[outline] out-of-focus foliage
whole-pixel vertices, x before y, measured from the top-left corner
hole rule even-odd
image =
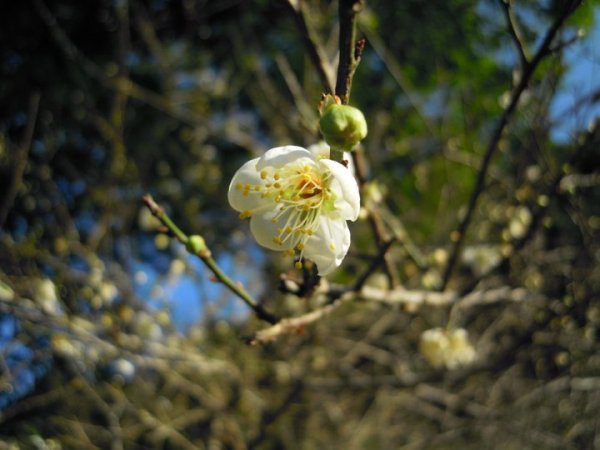
[[[0,20],[0,433],[9,448],[328,448],[361,449],[600,448],[599,258],[600,200],[598,164],[600,133],[591,123],[599,101],[598,2],[585,2],[567,22],[527,88],[498,146],[449,289],[457,292],[474,285],[458,304],[399,306],[389,299],[352,301],[304,331],[261,347],[248,347],[242,338],[263,327],[235,298],[210,281],[203,266],[162,233],[139,201],[149,190],[184,230],[202,234],[222,266],[279,315],[297,315],[320,306],[321,297],[299,298],[278,291],[279,273],[291,269],[291,260],[264,253],[251,243],[247,227],[227,205],[226,194],[231,175],[243,162],[278,144],[311,145],[319,140],[317,104],[323,91],[285,1],[34,1],[4,3]],[[500,2],[455,0],[386,2],[372,0],[359,17],[359,33],[368,41],[353,83],[351,103],[363,110],[370,128],[363,147],[371,169],[362,200],[376,205],[390,234],[398,239],[390,250],[404,288],[426,296],[439,289],[451,247],[451,234],[466,210],[483,153],[519,79],[519,55],[510,36]],[[423,331],[446,326],[466,330],[476,358],[434,367],[418,351]],[[528,57],[532,55],[566,2],[560,1],[514,2],[513,12]],[[352,284],[378,253],[369,223],[364,217],[352,226],[353,247],[333,281]],[[308,18],[333,62],[337,48],[337,2],[307,1]],[[385,287],[383,273],[373,274],[367,286]]]

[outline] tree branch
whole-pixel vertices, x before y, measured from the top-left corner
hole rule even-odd
[[[387,234],[383,219],[378,208],[369,201],[367,201],[364,206],[368,214],[368,220],[375,238],[376,244],[380,252],[382,252],[385,273],[388,279],[389,286],[393,288],[399,285],[400,283],[394,260],[388,251],[390,246],[385,243],[393,243],[393,238],[391,241]],[[356,175],[361,193],[361,198],[368,198],[365,194],[367,181],[368,164],[360,146],[352,154],[356,171]]]
[[[517,252],[522,249],[533,236],[550,205],[550,201],[547,205],[541,205],[537,204],[532,214],[532,218],[523,236],[511,242],[509,249],[498,262],[491,267],[484,273],[479,276],[474,278],[465,286],[461,288],[460,293],[466,295],[475,289],[481,280],[489,276],[503,266]],[[569,159],[569,163],[572,164],[579,159],[584,151],[597,148],[600,138],[600,120],[597,120],[591,128],[585,135]],[[544,194],[550,197],[560,195],[560,186],[566,178],[562,164],[553,176],[550,182],[545,190]]]
[[[333,79],[331,66],[328,62],[324,49],[310,23],[307,19],[307,14],[302,1],[294,0],[287,0],[284,2],[288,5],[300,34],[302,38],[309,57],[317,72],[325,93],[333,93]]]
[[[528,58],[526,54],[522,36],[520,31],[516,23],[515,17],[512,12],[512,6],[510,0],[499,0],[500,6],[502,7],[505,17],[509,33],[510,34],[519,55],[521,65],[522,69],[528,65]]]
[[[567,3],[562,12],[547,32],[543,41],[530,63],[526,64],[518,84],[511,93],[511,101],[503,113],[492,135],[482,160],[478,175],[467,206],[467,211],[456,230],[452,234],[454,242],[449,259],[444,271],[442,279],[441,290],[444,290],[447,286],[459,256],[465,236],[472,219],[478,201],[485,188],[485,183],[488,170],[504,131],[516,108],[519,100],[529,83],[535,71],[544,57],[548,55],[550,47],[558,31],[567,19],[580,4],[582,0],[572,0]]]
[[[15,153],[15,159],[13,168],[13,172],[10,184],[3,199],[0,208],[0,227],[1,229],[12,207],[18,192],[27,163],[28,155],[31,147],[39,109],[40,95],[39,91],[31,94],[29,102],[28,119],[27,125],[25,129],[22,141]]]
[[[356,29],[357,15],[362,9],[364,5],[363,0],[339,0],[339,48],[340,50],[335,93],[341,100],[343,104],[348,104],[349,100],[353,77],[356,69],[360,61],[361,55],[365,44],[365,40],[356,41]]]
[[[298,333],[304,330],[306,326],[311,324],[330,314],[343,304],[349,301],[355,297],[355,293],[348,292],[336,298],[333,302],[308,313],[300,316],[289,318],[284,318],[272,326],[259,331],[246,339],[247,344],[252,345],[264,344],[275,340],[282,335],[293,333]]]
[[[191,244],[190,237],[183,232],[154,200],[151,195],[148,194],[143,197],[143,201],[150,211],[181,243],[185,245],[189,252],[200,258],[208,268],[212,271],[216,278],[226,286],[252,309],[258,318],[272,324],[277,323],[279,320],[276,316],[266,310],[246,291],[240,283],[236,283],[224,273],[212,256],[211,252],[205,245],[198,249],[194,249]]]

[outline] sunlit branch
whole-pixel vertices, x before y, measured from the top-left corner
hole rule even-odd
[[[290,318],[284,318],[272,326],[259,331],[250,337],[246,338],[246,342],[250,345],[264,344],[275,340],[281,336],[292,333],[301,333],[307,326],[316,322],[335,311],[341,305],[354,298],[354,294],[349,292],[336,299],[335,302],[329,304],[303,315]]]
[[[471,193],[465,214],[456,230],[452,233],[453,243],[449,258],[442,277],[441,289],[444,290],[447,286],[458,259],[466,233],[470,224],[479,199],[485,188],[485,183],[490,164],[506,127],[515,111],[520,98],[527,87],[533,75],[540,63],[549,53],[550,47],[556,35],[566,20],[580,4],[582,0],[574,0],[567,3],[562,12],[547,32],[544,39],[532,60],[524,67],[518,83],[512,91],[510,103],[503,112],[487,146],[485,153],[482,159],[475,185]]]
[[[444,307],[460,304],[462,310],[482,305],[488,305],[503,302],[521,302],[535,298],[540,298],[539,294],[535,295],[524,288],[517,288],[513,289],[505,286],[497,288],[477,290],[466,295],[456,291],[447,291],[441,292],[422,290],[408,290],[400,287],[393,289],[382,289],[366,285],[357,290],[347,289],[339,289],[333,286],[323,288],[319,293],[331,297],[331,302],[308,313],[295,317],[283,319],[272,326],[261,330],[246,338],[246,342],[250,345],[256,345],[272,342],[285,335],[303,332],[306,327],[329,315],[342,305],[352,301],[362,301],[400,307],[410,312],[415,312],[423,306]]]
[[[216,278],[226,286],[252,309],[258,318],[270,323],[276,323],[279,319],[263,308],[244,288],[241,284],[235,282],[223,272],[212,255],[210,251],[205,245],[201,248],[197,250],[192,248],[190,237],[179,228],[166,213],[163,208],[159,206],[149,194],[143,197],[144,203],[155,217],[160,220],[163,225],[192,253],[201,259],[204,263],[212,272]]]

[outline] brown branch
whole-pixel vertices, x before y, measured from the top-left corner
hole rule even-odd
[[[352,85],[353,76],[360,61],[365,42],[364,40],[356,41],[357,15],[362,9],[364,5],[363,0],[339,0],[339,19],[340,23],[339,40],[340,53],[335,94],[341,99],[343,104],[348,104]],[[395,287],[400,283],[393,260],[387,251],[389,239],[379,211],[371,205],[367,204],[368,219],[376,240],[377,247],[382,254],[386,273],[391,287]],[[365,199],[364,190],[367,180],[368,164],[360,148],[358,148],[352,153],[356,169],[356,174],[361,192],[361,196]],[[382,250],[387,246],[386,252]]]
[[[306,314],[290,318],[286,318],[267,328],[261,330],[246,338],[246,342],[250,345],[257,345],[272,342],[285,335],[295,333],[301,333],[308,326],[329,315],[342,305],[349,302],[360,299],[366,302],[375,302],[391,306],[399,306],[413,313],[422,306],[446,307],[459,304],[463,309],[503,302],[521,302],[530,300],[539,296],[523,288],[502,287],[475,291],[463,296],[460,292],[454,291],[441,292],[424,290],[409,290],[399,287],[391,290],[378,288],[366,285],[356,292],[350,289],[338,289],[334,287],[327,287],[319,292],[330,297],[332,302]]]
[[[470,224],[479,199],[485,188],[485,183],[490,164],[506,127],[515,111],[520,98],[527,87],[535,71],[544,57],[548,55],[552,43],[557,33],[567,19],[580,4],[582,0],[571,0],[564,8],[561,14],[547,32],[543,41],[532,60],[524,68],[518,84],[511,93],[511,101],[503,113],[491,137],[482,160],[476,181],[467,206],[467,212],[459,224],[458,228],[452,234],[454,241],[450,256],[442,277],[441,291],[446,288],[458,259],[466,233]]]
[[[351,90],[352,82],[355,71],[358,66],[365,43],[365,40],[356,41],[356,29],[357,15],[362,9],[364,5],[363,0],[339,0],[339,50],[340,48],[335,94],[342,100],[342,104],[348,104]]]
[[[335,298],[333,302],[308,313],[300,316],[282,319],[270,327],[266,328],[255,333],[251,336],[245,339],[248,345],[256,345],[271,342],[283,335],[293,333],[300,333],[309,325],[317,321],[330,314],[343,304],[356,297],[354,292],[348,292]]]

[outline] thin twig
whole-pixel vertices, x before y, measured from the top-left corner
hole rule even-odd
[[[1,229],[12,207],[18,192],[27,163],[28,155],[31,147],[39,109],[40,96],[40,92],[34,92],[30,97],[28,115],[28,121],[24,133],[23,139],[16,152],[11,182],[2,201],[0,208],[0,227]]]
[[[395,239],[391,239],[382,244],[379,249],[379,253],[362,275],[359,277],[352,288],[353,291],[357,292],[361,290],[365,284],[371,274],[373,274],[382,263],[385,263],[386,257],[391,246],[395,241]]]
[[[339,0],[339,19],[340,23],[339,40],[340,53],[335,93],[341,100],[343,104],[348,104],[351,90],[353,77],[360,61],[365,42],[364,40],[356,41],[357,15],[362,9],[365,3],[361,0]],[[389,240],[379,211],[367,203],[368,218],[380,253]],[[355,165],[357,178],[363,199],[367,179],[368,165],[360,148],[358,148],[352,153]],[[389,253],[383,252],[383,260],[387,277],[391,287],[398,286],[399,280],[395,265]]]
[[[516,48],[519,55],[521,66],[523,68],[527,66],[528,62],[528,58],[526,54],[525,47],[523,41],[522,35],[518,26],[512,10],[511,0],[498,0],[503,10],[507,24],[508,30],[514,43]]]
[[[350,95],[353,77],[360,60],[365,41],[356,41],[357,15],[362,9],[364,5],[362,0],[339,0],[339,46],[340,50],[335,93],[341,100],[343,104],[348,104]]]
[[[287,0],[284,2],[288,5],[304,43],[307,53],[315,68],[322,85],[325,93],[333,93],[333,71],[325,54],[324,47],[320,42],[316,33],[307,19],[307,13],[302,1]]]
[[[212,271],[216,278],[226,286],[252,309],[258,318],[272,324],[277,323],[279,320],[276,316],[266,310],[248,293],[240,283],[236,283],[222,271],[208,248],[204,247],[197,251],[193,251],[190,247],[190,237],[183,232],[154,200],[151,195],[148,194],[143,197],[143,201],[153,215],[183,244],[187,247],[189,251],[201,259],[208,268]]]
[[[424,100],[418,93],[407,76],[405,76],[401,67],[397,60],[378,33],[366,25],[359,22],[359,27],[361,31],[368,39],[369,45],[379,57],[392,77],[404,93],[409,103],[411,104],[415,111],[426,127],[428,132],[433,136],[440,135],[434,124],[427,116],[425,112]]]
[[[429,265],[425,256],[410,236],[403,223],[400,218],[391,211],[385,204],[377,203],[377,207],[381,215],[382,219],[395,238],[406,253],[406,254],[417,266],[420,270],[424,271],[428,269]]]
[[[492,135],[481,163],[477,178],[468,203],[467,210],[456,231],[452,233],[453,238],[453,245],[442,279],[441,290],[444,290],[447,286],[457,261],[467,231],[472,219],[478,201],[485,188],[486,177],[492,158],[496,151],[504,131],[511,117],[515,111],[520,98],[528,85],[535,71],[544,57],[548,55],[551,43],[566,20],[580,4],[582,0],[574,0],[567,4],[560,15],[547,32],[543,41],[532,60],[524,68],[518,84],[511,93],[511,101],[503,113]]]
[[[375,238],[377,246],[380,252],[390,240],[383,219],[379,210],[368,201],[364,206],[368,214],[368,220]],[[360,146],[352,154],[356,171],[356,175],[361,193],[361,198],[368,198],[365,194],[367,183],[368,164]],[[391,288],[398,286],[400,282],[395,263],[390,253],[387,250],[383,255],[384,270]]]
[[[261,330],[246,339],[247,345],[253,345],[264,344],[275,340],[282,335],[293,333],[300,333],[309,325],[317,321],[330,314],[343,304],[355,298],[356,294],[352,292],[348,292],[335,298],[333,302],[300,316],[282,319],[275,324],[267,328]]]
[[[522,237],[513,241],[508,250],[499,261],[478,277],[474,278],[465,286],[460,291],[461,295],[466,295],[475,289],[481,280],[486,278],[505,265],[514,254],[523,248],[526,244],[531,239],[545,215],[550,205],[550,201],[547,205],[537,205],[532,213],[532,218]],[[589,149],[595,149],[600,141],[600,121],[597,121],[591,129],[586,134],[569,159],[570,164],[578,160],[583,152]],[[566,179],[562,164],[557,172],[553,176],[544,193],[549,197],[560,195],[559,192],[561,183]]]
[[[300,113],[301,119],[305,127],[314,133],[317,121],[316,111],[308,103],[306,94],[302,88],[285,55],[286,54],[279,52],[275,57],[275,61],[294,100],[294,102]]]

